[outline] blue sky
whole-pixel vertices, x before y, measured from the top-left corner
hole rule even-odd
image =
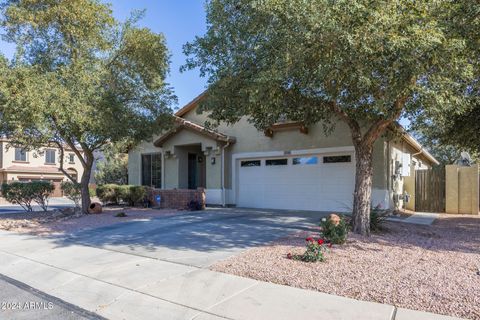
[[[145,17],[137,24],[142,27],[147,27],[156,32],[162,32],[166,36],[167,44],[171,54],[171,69],[168,81],[173,87],[178,98],[178,103],[177,108],[183,106],[199,94],[205,89],[206,79],[200,78],[198,70],[186,71],[180,74],[179,67],[185,63],[186,58],[182,51],[182,46],[188,41],[193,40],[195,36],[204,34],[206,30],[206,26],[204,4],[203,0],[118,0],[114,1],[104,1],[112,4],[113,13],[116,18],[122,21],[129,17],[132,10],[139,9],[146,9]],[[15,48],[10,44],[0,41],[0,51],[11,59]]]

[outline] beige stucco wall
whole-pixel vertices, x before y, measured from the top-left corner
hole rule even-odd
[[[225,134],[236,138],[236,143],[229,147],[226,154],[226,163],[230,164],[232,154],[240,153],[253,152],[284,151],[352,146],[350,131],[347,125],[342,122],[337,122],[335,129],[330,135],[325,135],[322,125],[318,124],[309,127],[309,133],[306,135],[295,129],[275,132],[272,138],[265,136],[264,132],[257,130],[252,124],[248,122],[248,118],[246,116],[233,125],[228,125],[223,123],[218,126],[217,130]],[[385,159],[386,147],[385,141],[382,137],[375,145],[373,159],[374,169],[373,188],[385,189],[386,165]],[[185,119],[199,124],[203,124],[209,119],[206,113],[198,114],[195,109],[184,115]],[[231,188],[231,179],[230,174],[226,174],[226,187]]]
[[[455,165],[446,165],[446,213],[461,214],[479,214],[479,165],[477,164],[470,167],[462,167]]]
[[[2,169],[6,169],[11,166],[28,168],[41,167],[49,167],[60,168],[60,151],[54,147],[42,148],[38,150],[27,151],[27,162],[15,161],[15,148],[9,145],[5,140],[0,143],[0,154]],[[67,181],[67,178],[60,173],[58,174],[37,173],[28,171],[22,172],[18,170],[14,172],[4,173],[2,177],[3,180],[18,180],[18,178],[24,176],[41,178],[42,174],[45,178],[62,178]],[[64,169],[73,169],[77,172],[77,176],[80,178],[83,173],[83,167],[78,158],[75,154],[74,164],[69,162],[69,154],[74,153],[74,152],[65,148]],[[44,151],[47,149],[55,149],[56,151],[55,155],[56,159],[55,164],[47,164],[45,161],[45,155]]]
[[[415,210],[415,170],[423,169],[427,169],[431,167],[428,160],[422,155],[417,154],[416,150],[407,143],[403,139],[394,137],[390,142],[390,154],[388,168],[390,168],[389,181],[389,189],[391,193],[392,204],[393,206],[393,194],[404,194],[405,192],[410,195],[409,202],[406,203],[402,200],[399,201],[399,208],[405,208],[409,210]],[[408,171],[410,175],[402,175],[396,179],[393,178],[395,167],[395,161],[403,162],[403,154],[410,154],[410,160]]]

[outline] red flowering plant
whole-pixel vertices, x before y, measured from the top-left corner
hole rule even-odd
[[[328,249],[327,247],[331,247],[331,245],[326,243],[324,239],[320,238],[316,240],[312,237],[308,237],[305,239],[306,243],[306,250],[303,254],[299,255],[294,255],[290,253],[286,254],[288,259],[299,260],[306,262],[317,262],[319,261],[321,262],[326,260],[325,254]]]

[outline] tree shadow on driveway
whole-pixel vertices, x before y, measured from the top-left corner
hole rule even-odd
[[[236,209],[209,210],[156,218],[146,221],[132,221],[94,229],[82,231],[66,236],[55,237],[56,244],[63,246],[77,244],[110,249],[127,253],[137,254],[159,258],[168,258],[183,255],[193,254],[201,252],[207,254],[232,253],[249,248],[265,244],[294,232],[313,230],[318,224],[321,218],[328,214],[324,212],[306,212],[243,210]]]

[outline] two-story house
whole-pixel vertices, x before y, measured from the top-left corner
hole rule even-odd
[[[54,196],[58,197],[63,195],[60,188],[61,182],[68,179],[60,170],[60,151],[58,147],[53,146],[47,146],[38,150],[31,150],[29,151],[24,148],[11,145],[8,139],[0,139],[0,183],[14,181],[29,181],[38,180],[51,181],[55,186]],[[69,147],[64,147],[64,160],[63,168],[71,175],[75,177],[80,177],[83,173],[83,168],[76,154]]]

